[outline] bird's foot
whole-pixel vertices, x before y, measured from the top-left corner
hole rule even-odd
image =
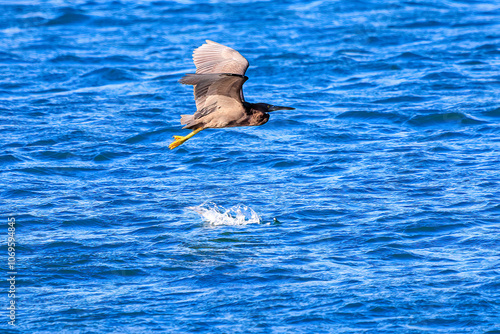
[[[176,140],[169,145],[169,149],[173,149],[179,146],[185,142],[188,138],[187,138],[183,136],[175,136],[174,134],[173,138]]]
[[[175,141],[168,146],[170,147],[168,148],[173,149],[179,146],[192,137],[196,134],[203,130],[203,128],[199,128],[197,129],[192,131],[192,132],[185,136],[173,136],[175,140]]]

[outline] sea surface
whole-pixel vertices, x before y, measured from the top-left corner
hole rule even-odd
[[[5,1],[0,1],[0,185],[1,255],[0,332],[8,333],[500,333],[500,2],[492,0],[215,1]],[[296,107],[293,111],[274,111],[268,123],[260,127],[205,130],[171,152],[172,135],[188,134],[179,123],[180,115],[196,111],[191,87],[177,83],[182,76],[195,70],[191,55],[207,39],[233,47],[250,61],[244,92],[247,101]],[[8,324],[7,228],[9,219],[15,219],[16,295],[15,327]]]

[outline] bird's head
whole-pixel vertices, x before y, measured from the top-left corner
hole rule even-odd
[[[253,104],[253,108],[259,110],[263,112],[270,112],[280,110],[293,110],[296,108],[280,106],[276,106],[265,103],[255,103],[257,104]]]

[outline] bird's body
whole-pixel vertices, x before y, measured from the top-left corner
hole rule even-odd
[[[249,103],[244,100],[242,86],[248,78],[244,75],[249,65],[247,60],[235,50],[226,46],[207,40],[205,44],[196,49],[193,53],[193,59],[197,69],[195,74],[186,74],[180,81],[181,83],[194,86],[194,93],[197,110],[194,115],[181,115],[181,123],[185,128],[194,130],[188,136],[174,136],[175,140],[168,148],[172,149],[180,145],[197,133],[206,128],[221,128],[241,126],[257,126],[266,123],[269,119],[269,112],[276,110],[291,110],[295,108],[273,106],[265,103]]]
[[[222,128],[244,126],[257,126],[265,124],[269,119],[269,114],[259,109],[254,104],[243,102],[243,109],[238,105],[229,104],[224,108],[219,109],[217,113],[210,113],[197,119],[196,120],[194,115],[183,115],[181,118],[181,124],[185,125],[184,128],[196,130],[201,127],[206,128]]]

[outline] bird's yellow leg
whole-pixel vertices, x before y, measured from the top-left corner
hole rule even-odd
[[[200,128],[193,131],[186,136],[173,136],[175,140],[175,141],[168,146],[170,147],[168,148],[173,149],[179,146],[192,137],[204,129],[202,128]]]

